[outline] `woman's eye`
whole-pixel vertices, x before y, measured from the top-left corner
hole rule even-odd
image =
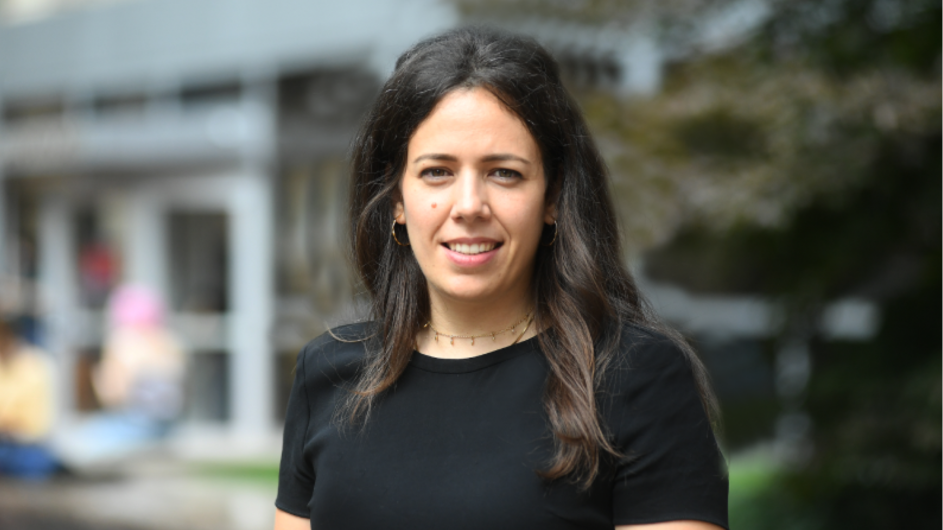
[[[444,169],[440,168],[429,168],[431,169],[426,169],[421,172],[421,177],[436,178],[440,178],[448,176],[448,172]]]
[[[519,172],[508,169],[500,168],[493,171],[494,176],[500,179],[507,180],[513,180],[522,178],[522,176]]]

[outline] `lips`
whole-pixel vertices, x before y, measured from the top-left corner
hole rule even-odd
[[[482,266],[491,261],[497,253],[498,249],[502,247],[503,243],[492,239],[480,238],[467,238],[463,239],[454,239],[442,244],[442,247],[446,249],[446,255],[452,263],[462,268]]]
[[[494,242],[483,242],[479,243],[473,243],[469,244],[465,243],[446,243],[446,246],[452,251],[467,255],[475,255],[493,250],[498,244]]]

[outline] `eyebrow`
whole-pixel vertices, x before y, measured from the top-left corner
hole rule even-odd
[[[518,161],[525,164],[531,164],[531,162],[524,158],[511,154],[500,153],[486,156],[481,159],[482,162],[507,161]],[[412,163],[418,163],[424,160],[434,160],[454,162],[458,161],[457,157],[448,154],[434,153],[420,155]]]

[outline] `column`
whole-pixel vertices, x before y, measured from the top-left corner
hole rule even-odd
[[[148,286],[163,295],[169,305],[166,266],[167,256],[164,248],[166,244],[165,223],[161,201],[156,192],[146,185],[133,188],[127,196],[128,229],[124,247],[125,278],[127,282]]]
[[[231,377],[231,406],[233,426],[240,439],[247,442],[262,441],[269,435],[273,422],[273,347],[270,338],[274,308],[274,218],[271,168],[275,147],[276,86],[273,80],[262,75],[247,81],[240,107],[246,124],[243,146],[242,168],[236,185],[232,191],[230,240],[231,258],[230,291],[232,300],[230,325]]]
[[[57,434],[72,420],[75,410],[75,390],[74,386],[75,354],[73,343],[73,328],[76,315],[76,289],[74,244],[70,221],[70,205],[62,192],[52,192],[43,198],[40,208],[38,254],[39,282],[41,303],[45,310],[46,335],[48,348],[57,362]]]
[[[6,148],[6,141],[4,137],[4,120],[2,113],[4,107],[2,95],[0,95],[0,275],[13,274],[18,274],[17,255],[18,242],[13,239],[13,235],[9,229],[8,220],[10,213],[7,209],[7,204],[5,174],[5,162],[4,155]]]
[[[231,406],[233,425],[240,436],[267,435],[272,423],[273,393],[273,350],[269,336],[274,306],[274,292],[272,253],[272,217],[270,181],[267,175],[261,172],[243,174],[234,193],[234,201],[231,211],[230,247],[231,251],[231,269],[229,290],[232,302],[229,332],[231,359]]]

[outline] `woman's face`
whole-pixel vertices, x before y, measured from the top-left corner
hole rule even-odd
[[[470,302],[502,302],[517,305],[528,297],[536,252],[544,224],[552,224],[555,212],[546,203],[546,183],[540,151],[534,139],[519,118],[508,110],[486,89],[456,89],[445,96],[417,129],[409,141],[407,159],[400,186],[402,200],[395,204],[394,213],[397,222],[406,226],[411,247],[427,280],[432,301],[449,299]]]

